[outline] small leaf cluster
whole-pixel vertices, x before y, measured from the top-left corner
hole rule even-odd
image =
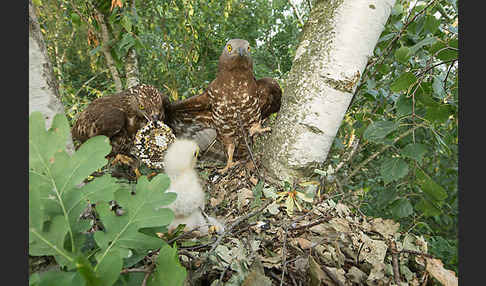
[[[149,279],[148,285],[160,285],[161,280],[174,281],[173,285],[181,285],[185,277],[185,269],[179,264],[176,251],[156,236],[143,233],[140,230],[167,226],[173,219],[174,215],[166,206],[175,200],[176,194],[166,192],[170,182],[166,174],[159,174],[150,181],[145,177],[141,177],[136,185],[134,194],[108,174],[98,177],[86,183],[85,179],[107,163],[106,155],[112,150],[108,138],[104,136],[91,137],[72,154],[68,154],[65,149],[70,130],[67,118],[63,115],[59,114],[54,117],[50,129],[46,130],[44,116],[39,112],[33,112],[29,118],[29,256],[53,256],[60,268],[43,273],[34,273],[30,278],[30,285],[113,285],[122,281],[133,281],[140,278],[137,272],[120,275],[122,269],[134,265],[150,252],[160,249],[156,264],[156,269]],[[94,206],[101,230],[89,231],[93,226],[89,220],[82,218],[87,206]],[[116,214],[109,205],[114,199],[124,210],[122,215]]]

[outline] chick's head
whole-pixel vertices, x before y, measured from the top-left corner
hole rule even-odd
[[[189,169],[193,169],[197,160],[197,157],[199,153],[199,148],[196,142],[192,140],[178,139],[170,145],[165,155],[164,161],[164,165],[165,171],[168,175],[176,175]]]

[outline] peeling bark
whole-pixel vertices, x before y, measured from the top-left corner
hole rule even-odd
[[[40,29],[32,0],[29,0],[29,114],[35,111],[39,111],[45,116],[46,122],[46,128],[50,128],[54,116],[59,113],[64,113],[64,108],[59,98],[57,81],[55,79],[51,64],[49,61],[44,41]],[[74,151],[73,141],[69,135],[66,148],[70,154]]]
[[[264,142],[263,163],[271,175],[281,180],[294,181],[298,178],[306,179],[312,175],[315,168],[324,162],[368,60],[371,55],[393,7],[395,0],[376,0],[371,2],[367,0],[322,0],[315,2],[308,20],[303,29],[302,35],[284,91],[281,108],[274,125],[272,134]]]
[[[108,67],[111,73],[113,80],[115,84],[115,92],[121,92],[123,88],[119,73],[116,67],[115,62],[111,54],[110,37],[107,25],[104,18],[104,15],[96,9],[94,9],[95,14],[100,24],[101,29],[102,51],[104,55]]]

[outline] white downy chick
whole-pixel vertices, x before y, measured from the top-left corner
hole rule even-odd
[[[173,192],[177,194],[176,200],[168,206],[174,213],[175,217],[173,222],[169,226],[169,231],[173,230],[180,224],[186,224],[186,230],[191,230],[199,226],[198,231],[203,235],[208,233],[208,229],[212,224],[219,233],[224,230],[224,226],[215,219],[210,217],[206,218],[203,214],[205,203],[205,195],[201,185],[200,186],[199,178],[194,168],[196,163],[199,151],[199,147],[195,141],[183,139],[176,139],[176,141],[170,145],[165,155],[164,162],[164,168],[166,173],[170,179],[170,184],[168,192]]]

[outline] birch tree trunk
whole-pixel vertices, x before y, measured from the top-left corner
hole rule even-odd
[[[324,162],[368,60],[387,21],[396,0],[317,0],[314,4],[308,20],[303,29],[301,41],[298,47],[282,98],[282,105],[272,129],[272,133],[264,143],[262,162],[271,175],[281,180],[294,181],[298,178],[306,178],[311,176],[315,167]]]
[[[64,113],[64,108],[59,98],[57,83],[55,79],[51,64],[49,61],[44,41],[40,29],[32,0],[29,0],[29,114],[35,111],[39,111],[45,116],[46,122],[46,128],[50,128],[54,116],[59,113]],[[67,144],[67,149],[68,153],[72,153],[74,149],[73,143],[70,135]]]

